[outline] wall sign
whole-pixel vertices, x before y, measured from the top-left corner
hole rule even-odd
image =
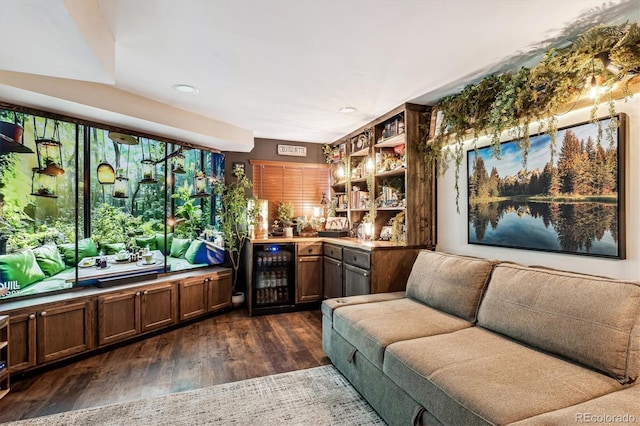
[[[282,145],[277,145],[277,155],[290,156],[307,157],[307,147],[302,146]]]

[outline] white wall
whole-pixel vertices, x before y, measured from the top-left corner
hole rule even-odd
[[[580,255],[558,254],[528,250],[522,250],[467,244],[467,208],[466,159],[462,164],[460,172],[460,213],[456,213],[454,182],[454,164],[443,177],[438,177],[437,217],[438,251],[511,261],[526,265],[542,265],[559,269],[607,276],[624,279],[640,280],[640,96],[636,95],[625,102],[620,100],[616,105],[616,111],[628,114],[628,131],[626,165],[626,260],[618,260]],[[562,127],[589,120],[589,108],[567,113],[559,118],[558,126]],[[598,112],[598,117],[607,116],[607,105],[602,105]],[[491,142],[485,137],[480,139],[478,146],[486,146]],[[469,140],[464,148],[470,149],[472,145]],[[531,128],[532,133],[537,132],[537,124]],[[505,133],[502,140],[510,140]]]

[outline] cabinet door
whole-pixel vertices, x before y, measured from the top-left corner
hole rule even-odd
[[[328,298],[343,297],[343,288],[342,262],[325,256],[323,261],[324,263],[324,287],[324,297]]]
[[[208,284],[210,277],[198,277],[182,280],[179,285],[180,291],[179,295],[180,315],[180,320],[184,321],[207,313],[207,298]]]
[[[211,312],[217,311],[231,306],[232,288],[232,274],[229,272],[224,272],[211,277],[208,283],[208,311]]]
[[[126,339],[134,336],[140,333],[140,291],[99,296],[98,301],[98,345],[104,345]]]
[[[36,312],[26,312],[24,313],[11,313],[10,318],[10,337],[9,342],[10,368],[12,373],[35,367],[37,362],[36,353]]]
[[[350,296],[366,294],[370,294],[370,280],[369,271],[364,269],[346,264],[343,264],[344,278],[344,296]]]
[[[298,256],[296,280],[296,303],[302,303],[322,300],[323,288],[323,256]]]
[[[145,288],[142,292],[141,301],[141,328],[142,332],[146,332],[176,324],[178,318],[177,299],[177,291],[174,283],[166,283]]]
[[[93,348],[93,330],[94,326],[93,313],[93,300],[87,300],[68,304],[52,305],[47,307],[38,313],[36,318],[37,324],[36,328],[37,336],[37,358],[39,364],[60,359],[89,350]]]

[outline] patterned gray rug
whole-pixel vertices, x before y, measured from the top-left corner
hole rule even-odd
[[[67,412],[9,423],[13,425],[61,426],[66,425],[189,425],[350,425],[386,425],[383,421],[339,372],[332,365],[314,368],[241,381],[141,400]]]

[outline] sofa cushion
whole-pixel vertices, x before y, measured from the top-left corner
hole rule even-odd
[[[444,424],[507,424],[550,411],[572,406],[622,388],[616,380],[592,370],[533,349],[480,327],[473,327],[451,333],[394,343],[386,349],[383,371]]]
[[[514,423],[510,426],[537,426],[541,425],[552,426],[560,426],[583,423],[600,424],[635,424],[640,418],[640,385],[635,385],[619,391],[610,393],[574,406],[549,412]]]
[[[47,276],[51,276],[60,272],[66,268],[65,263],[56,245],[52,244],[47,244],[33,249],[36,260],[41,269],[45,274]]]
[[[405,297],[405,291],[400,291],[396,292],[379,293],[333,298],[324,300],[321,306],[321,313],[331,319],[332,319],[334,311],[339,308],[352,305],[366,303],[370,303],[403,298]]]
[[[190,245],[190,239],[173,238],[170,251],[170,256],[178,258],[184,258],[187,251]]]
[[[205,264],[209,265],[220,264],[224,263],[224,256],[225,252],[224,249],[213,245],[209,245],[202,240],[196,239],[191,242],[184,256],[187,261],[192,264]]]
[[[20,288],[24,288],[33,283],[41,280],[45,278],[45,274],[37,263],[35,255],[31,249],[27,249],[23,251],[0,256],[0,281],[6,285],[15,280]]]
[[[150,236],[140,237],[135,237],[135,241],[137,246],[144,249],[148,247],[150,251],[151,250],[157,250],[156,238],[155,234]]]
[[[501,264],[495,268],[487,290],[479,309],[478,324],[544,350],[561,355],[608,374],[622,382],[634,380],[638,375],[638,345],[640,329],[640,284],[636,283],[552,270],[527,267],[513,264]]]
[[[76,266],[77,261],[81,260],[86,257],[94,257],[98,255],[98,250],[94,241],[90,238],[78,240],[77,245],[78,252],[76,261],[76,243],[59,244],[58,248],[66,264],[70,266]]]
[[[335,310],[333,316],[333,328],[377,367],[382,368],[385,349],[389,344],[403,340],[445,333],[470,327],[471,323],[454,316],[441,312],[409,298],[403,298],[375,303],[366,303],[342,307]]]
[[[421,251],[418,255],[408,280],[406,291],[408,296],[439,310],[446,312],[472,322],[476,320],[477,311],[480,299],[488,281],[495,262],[490,260],[453,255],[439,252]]]
[[[100,250],[104,252],[105,255],[111,255],[116,254],[122,250],[126,249],[126,247],[125,243],[103,243],[105,244],[100,244]]]
[[[171,247],[172,242],[173,238],[173,233],[168,233],[166,237],[166,241],[167,243],[165,247],[165,235],[162,233],[157,233],[155,234],[156,246],[158,250],[159,250],[165,255],[168,253]]]

